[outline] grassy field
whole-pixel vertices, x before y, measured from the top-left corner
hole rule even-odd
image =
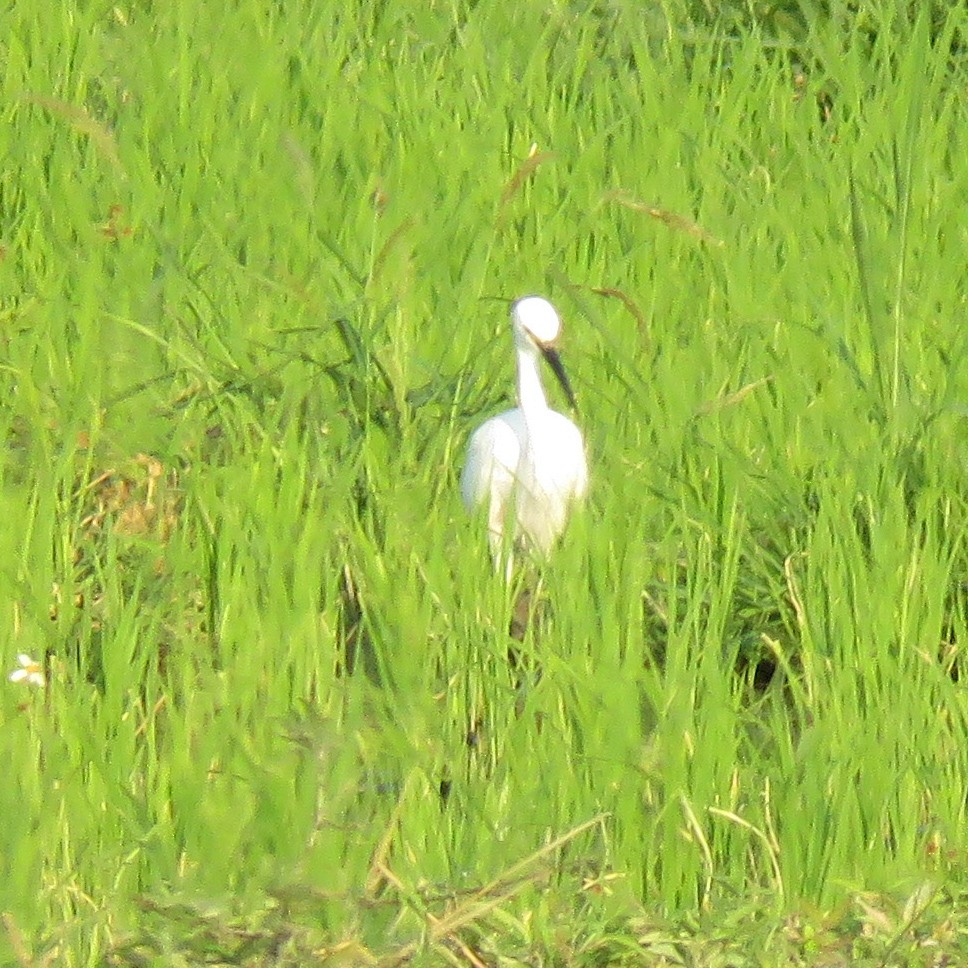
[[[10,673],[24,654],[39,668],[0,689],[0,965],[17,965],[941,965],[968,964],[968,699],[962,681],[968,632],[968,275],[968,12],[954,3],[931,19],[890,3],[844,7],[825,17],[718,23],[674,3],[223,3],[25,3],[0,13],[0,382],[3,443],[0,494],[0,657]],[[514,591],[492,573],[481,524],[465,517],[456,486],[468,432],[514,393],[505,297],[544,292],[565,317],[564,356],[578,394],[593,476],[591,500],[540,577],[543,608],[508,663]]]

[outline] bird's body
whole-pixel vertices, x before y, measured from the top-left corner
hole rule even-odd
[[[460,486],[464,502],[470,511],[486,503],[490,546],[497,563],[507,540],[546,556],[565,527],[570,508],[584,497],[589,482],[583,437],[575,423],[548,406],[539,374],[539,355],[546,357],[573,403],[570,386],[552,344],[560,331],[560,322],[553,306],[541,297],[527,296],[512,305],[511,317],[517,358],[518,407],[486,420],[471,436]]]

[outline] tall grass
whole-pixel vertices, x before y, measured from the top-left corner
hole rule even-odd
[[[967,708],[959,676],[965,632],[965,119],[964,10],[937,17],[896,9],[822,18],[789,41],[688,22],[677,6],[475,5],[190,4],[17,5],[3,15],[0,315],[3,447],[0,656],[43,659],[47,686],[8,683],[0,693],[0,902],[3,962],[65,965],[223,960],[301,964],[341,958],[572,961],[672,956],[682,932],[733,924],[741,948],[803,959],[824,943],[794,930],[792,917],[839,910],[853,898],[913,899],[881,933],[883,959],[913,944],[925,911],[964,896]],[[514,591],[491,572],[483,536],[460,508],[455,482],[468,429],[507,402],[513,389],[505,308],[491,298],[543,291],[559,304],[594,477],[591,500],[540,577],[542,613],[519,644],[507,636]]]

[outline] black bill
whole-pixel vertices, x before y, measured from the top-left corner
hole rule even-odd
[[[558,353],[553,347],[545,346],[541,346],[541,351],[544,357],[553,371],[563,390],[572,409],[577,410],[577,404],[575,396]]]

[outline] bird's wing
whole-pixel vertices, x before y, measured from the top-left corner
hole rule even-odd
[[[494,503],[495,499],[506,499],[513,488],[521,447],[520,440],[512,422],[507,419],[508,415],[503,414],[485,422],[472,435],[469,442],[467,456],[460,482],[462,497],[466,507],[471,510],[488,498]]]
[[[589,476],[583,436],[578,427],[564,415],[555,412],[555,460],[547,462],[549,466],[554,468],[557,488],[569,501],[579,501],[587,495]]]

